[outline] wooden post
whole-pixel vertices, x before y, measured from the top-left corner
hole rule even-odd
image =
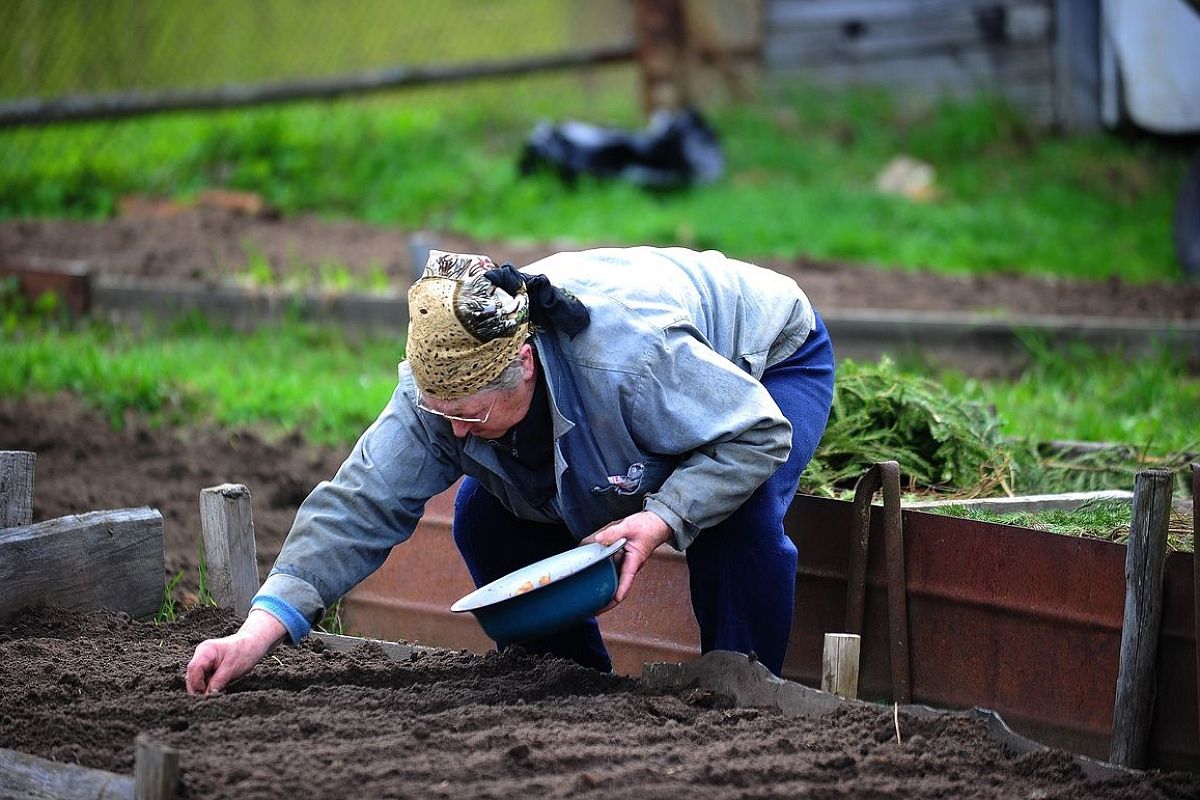
[[[1154,702],[1157,648],[1162,607],[1162,589],[1174,473],[1169,470],[1156,469],[1139,472],[1135,479],[1132,522],[1125,567],[1126,593],[1119,672],[1116,691],[1110,761],[1121,766],[1140,769],[1145,767]]]
[[[1191,464],[1192,474],[1193,520],[1193,585],[1194,607],[1195,656],[1197,679],[1196,683],[1198,704],[1197,715],[1198,725],[1200,725],[1200,555],[1197,551],[1197,541],[1200,541],[1200,463]]]
[[[175,798],[179,777],[179,753],[177,749],[154,743],[144,734],[139,734],[135,741],[135,800],[171,800]]]
[[[233,608],[243,619],[248,613],[252,599],[259,586],[250,492],[243,484],[224,484],[219,486],[203,489],[200,496],[200,510],[206,561],[206,573],[209,590],[219,606]]]
[[[682,0],[636,0],[634,6],[638,61],[641,75],[643,109],[647,114],[660,109],[677,110],[689,104],[685,59],[686,41],[686,18]]]
[[[24,451],[0,451],[0,529],[27,525],[31,523],[36,457],[35,453]]]
[[[822,690],[844,698],[857,699],[861,642],[861,638],[858,634],[826,633],[824,637],[824,646],[822,664]]]

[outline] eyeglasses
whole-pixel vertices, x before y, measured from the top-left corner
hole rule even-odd
[[[416,400],[416,406],[422,410],[452,421],[470,424],[482,424],[487,422],[498,399],[498,393],[493,399],[487,410],[482,417],[474,416],[463,416],[451,414],[432,408],[425,399],[424,396],[419,394]]]

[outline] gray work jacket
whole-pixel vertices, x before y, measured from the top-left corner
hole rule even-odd
[[[525,272],[546,274],[552,283],[575,294],[590,309],[591,325],[573,339],[550,330],[535,333],[536,351],[547,382],[553,426],[556,496],[542,508],[532,505],[506,473],[492,446],[474,436],[456,439],[447,420],[415,408],[416,389],[407,363],[400,363],[398,384],[384,411],[364,433],[332,480],[320,483],[304,502],[274,566],[255,603],[281,618],[294,640],[304,635],[325,608],[380,566],[392,547],[411,536],[427,501],[465,474],[477,479],[519,518],[565,523],[577,540],[642,508],[654,512],[672,527],[675,547],[685,549],[701,531],[727,518],[789,456],[792,427],[759,381],[765,369],[795,353],[815,324],[811,304],[791,278],[716,253],[642,247],[557,254],[526,267]]]

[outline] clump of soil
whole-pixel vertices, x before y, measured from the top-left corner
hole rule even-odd
[[[562,660],[531,657],[517,650],[480,656],[438,650],[394,662],[371,644],[342,655],[313,644],[280,648],[225,694],[201,698],[184,693],[183,669],[200,640],[233,632],[238,623],[228,612],[199,608],[174,624],[158,625],[107,612],[76,615],[55,609],[29,610],[0,630],[0,746],[52,759],[131,775],[136,734],[181,750],[184,798],[393,797],[726,797],[1185,798],[1200,794],[1200,776],[1178,773],[1133,774],[1090,783],[1064,752],[1011,756],[975,722],[956,716],[923,721],[901,715],[902,742],[896,743],[891,708],[851,708],[817,719],[787,717],[771,709],[735,708],[706,692],[657,693],[635,679],[600,674]]]
[[[267,266],[280,283],[307,285],[319,280],[320,271],[333,263],[365,282],[376,273],[386,275],[394,288],[406,287],[413,273],[411,231],[350,221],[332,222],[309,216],[285,218],[248,214],[218,205],[175,209],[163,214],[145,214],[99,222],[60,220],[0,220],[0,253],[13,262],[28,258],[81,259],[95,272],[143,278],[211,282],[234,279],[252,260]],[[1115,318],[1200,319],[1200,283],[1130,284],[1119,280],[1087,281],[1025,275],[1014,272],[972,276],[948,276],[930,272],[805,259],[759,259],[752,252],[728,254],[793,276],[819,309],[887,309],[1010,312]],[[519,267],[556,251],[582,249],[577,243],[478,242],[448,233],[423,237],[440,249],[488,254],[499,263],[510,261]],[[638,242],[624,244],[675,244],[670,242]]]

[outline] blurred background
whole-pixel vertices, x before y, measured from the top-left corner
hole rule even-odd
[[[1120,0],[596,0],[457,0],[436,4],[270,0],[258,3],[11,0],[0,8],[0,215],[115,216],[121,196],[137,194],[186,199],[211,186],[251,191],[285,214],[308,211],[482,237],[675,243],[731,250],[746,257],[807,255],[963,272],[997,269],[1134,280],[1173,279],[1192,261],[1199,190],[1182,191],[1200,117],[1195,58],[1200,16],[1185,0],[1153,0],[1142,15]],[[651,198],[612,184],[569,195],[550,182],[522,181],[516,158],[537,122],[579,121],[638,132],[654,109],[698,108],[719,134],[726,169],[716,191]],[[1181,196],[1188,213],[1174,223]]]
[[[328,303],[268,332],[235,330],[201,313],[171,327],[60,325],[66,300],[29,289],[29,271],[51,263],[82,265],[97,275],[93,295],[148,314],[176,302],[129,281],[167,279],[269,294],[369,295],[397,300],[430,246],[470,249],[523,263],[559,248],[645,244],[712,248],[795,275],[829,318],[844,360],[839,387],[864,413],[827,437],[829,481],[844,482],[865,464],[912,446],[911,484],[967,493],[1127,485],[1145,464],[1182,465],[1199,451],[1200,169],[1193,164],[1200,140],[1200,13],[1191,0],[449,0],[437,3],[293,0],[182,2],[8,0],[0,5],[0,270],[6,273],[0,387],[13,402],[62,392],[99,411],[117,429],[139,414],[156,425],[199,422],[295,435],[341,452],[386,402],[399,355],[398,325],[368,340],[304,326],[339,322]],[[968,345],[949,361],[931,347],[894,348],[904,330],[895,310],[940,314],[942,351]],[[959,406],[970,459],[949,452],[936,411]],[[1021,356],[997,368],[968,346],[1002,338]],[[850,329],[875,324],[871,347],[852,351]],[[963,312],[1000,327],[949,327],[947,315]],[[1090,320],[1071,327],[1042,327],[1029,314]],[[1090,339],[1080,333],[1115,330],[1137,338]],[[872,450],[864,444],[884,428],[896,438]],[[921,436],[897,418],[925,414]]]

